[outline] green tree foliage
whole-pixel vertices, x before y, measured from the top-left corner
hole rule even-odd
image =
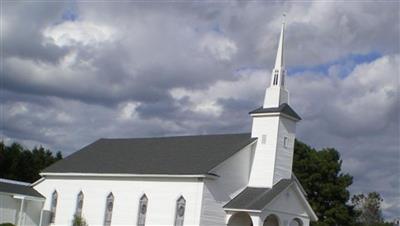
[[[355,224],[356,217],[356,213],[351,205],[347,204],[349,200],[350,196],[348,188],[352,183],[352,176],[345,174],[341,171],[342,160],[338,151],[332,148],[323,149],[318,151],[301,142],[296,141],[294,155],[293,170],[307,193],[309,202],[319,219],[319,221],[311,224],[314,226],[333,226],[338,225],[343,226]]]
[[[25,148],[21,145],[17,143],[14,143],[9,146],[6,145],[2,142],[0,142],[0,178],[4,178],[28,182],[32,183],[40,178],[39,172],[58,160],[62,159],[62,155],[58,151],[54,157],[53,153],[49,150],[45,149],[42,147],[36,147],[31,150]]]
[[[10,223],[1,223],[0,226],[16,226],[14,224]]]
[[[87,222],[86,221],[83,217],[75,215],[74,216],[72,223],[72,226],[88,226]]]

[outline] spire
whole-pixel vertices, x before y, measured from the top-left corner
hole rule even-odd
[[[284,66],[284,58],[283,54],[284,48],[283,50],[284,38],[285,18],[285,14],[283,14],[283,19],[281,28],[281,32],[279,42],[279,44],[276,57],[275,66],[274,68],[277,69],[282,69]]]
[[[285,20],[285,14],[283,14],[283,18],[282,22],[281,31],[274,68],[272,72],[270,87],[267,88],[263,108],[272,107],[279,107],[283,103],[288,103],[289,96],[287,91],[285,87],[285,75],[286,75],[284,59],[284,42]]]
[[[283,14],[282,22],[281,31],[277,52],[275,63],[275,66],[272,73],[271,86],[280,86],[284,87],[284,78],[285,74],[284,65],[284,39],[285,19],[285,14]]]

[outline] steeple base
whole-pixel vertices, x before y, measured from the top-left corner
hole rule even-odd
[[[267,87],[266,91],[263,108],[275,108],[280,106],[281,104],[286,103],[288,104],[289,102],[289,95],[287,90],[281,87],[277,86],[272,86],[268,88]]]

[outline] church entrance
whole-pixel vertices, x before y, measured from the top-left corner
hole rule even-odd
[[[277,216],[275,215],[269,215],[265,220],[263,226],[279,226],[279,220]]]
[[[253,226],[252,221],[249,215],[250,214],[248,214],[244,212],[240,212],[235,214],[229,219],[229,221],[227,225],[230,226]]]

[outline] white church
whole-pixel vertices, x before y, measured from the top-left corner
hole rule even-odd
[[[251,134],[231,134],[146,138],[118,139],[100,139],[45,169],[41,174],[42,178],[33,184],[33,188],[45,197],[38,225],[70,226],[75,215],[83,217],[89,225],[109,226],[114,225],[157,226],[291,226],[308,226],[311,221],[317,221],[317,217],[307,201],[306,193],[292,172],[292,166],[296,125],[301,119],[289,105],[289,94],[285,85],[284,50],[284,23],[282,26],[277,54],[270,85],[266,90],[263,106],[250,112],[252,119]]]

